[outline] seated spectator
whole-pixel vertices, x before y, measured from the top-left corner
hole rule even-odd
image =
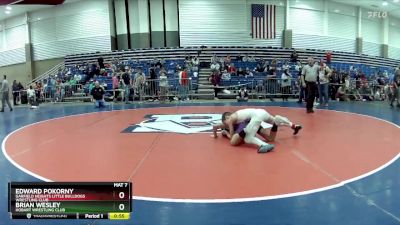
[[[104,88],[101,86],[100,85],[98,81],[95,82],[95,88],[94,86],[90,93],[95,101],[95,106],[96,108],[100,108],[105,107],[104,95],[105,93]]]
[[[210,67],[212,71],[218,70],[219,72],[220,68],[220,64],[217,62],[213,62],[215,63],[212,63]]]
[[[164,67],[163,66],[162,61],[159,59],[157,59],[155,65],[155,67],[160,68]]]
[[[263,66],[262,67],[260,63],[258,63],[256,68],[255,69],[256,72],[261,72],[259,73],[264,72],[265,68]]]
[[[35,103],[34,105],[35,101],[35,91],[31,85],[27,91],[28,104],[31,105],[31,108],[36,108]]]
[[[246,89],[242,87],[238,93],[238,95],[236,97],[237,101],[240,102],[247,102],[248,100],[248,94]]]
[[[194,56],[196,57],[193,57],[192,62],[192,71],[194,72],[198,72],[200,63],[198,57]]]
[[[285,71],[286,69],[290,70],[291,66],[290,66],[288,61],[285,61],[284,65],[282,65],[282,70]]]
[[[341,101],[348,101],[349,99],[347,97],[346,93],[347,89],[345,84],[342,84],[338,89],[336,94],[336,98]]]
[[[245,76],[245,71],[241,68],[239,68],[237,72],[237,75],[240,76]],[[228,69],[229,69],[229,68],[228,67]]]
[[[244,70],[244,74],[246,78],[249,77],[253,77],[254,76],[252,72],[250,71],[249,67],[246,67],[245,72]]]
[[[236,69],[233,63],[229,64],[229,65],[227,69],[227,71],[233,75],[236,75]]]
[[[292,62],[296,63],[298,59],[298,54],[295,49],[294,49],[290,57],[291,61]]]
[[[222,80],[228,81],[226,80],[231,80],[231,74],[226,71],[228,70],[224,70],[222,76]]]

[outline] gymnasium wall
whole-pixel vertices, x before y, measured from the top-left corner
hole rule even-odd
[[[377,56],[382,56],[382,44],[389,44],[389,57],[398,59],[400,55],[399,48],[400,35],[399,22],[394,26],[390,24],[386,30],[389,40],[385,42],[384,37],[384,23],[383,19],[368,18],[368,10],[345,4],[329,1],[323,1],[269,0],[222,0],[218,1],[208,0],[179,0],[180,14],[180,36],[181,46],[198,46],[202,45],[217,46],[270,46],[281,47],[283,40],[282,34],[285,29],[291,29],[293,33],[292,38],[292,44],[294,48],[306,48],[332,50],[356,53],[356,38],[360,36],[363,42],[362,54]],[[277,6],[277,14],[276,18],[277,24],[277,38],[269,40],[259,40],[251,38],[251,26],[250,22],[251,14],[251,5],[256,3],[265,4],[273,4]],[[361,10],[361,26],[359,30],[358,20],[359,10]],[[286,1],[289,5],[287,18],[285,17]],[[397,21],[397,19],[390,18],[390,20]]]

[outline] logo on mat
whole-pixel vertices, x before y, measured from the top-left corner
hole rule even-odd
[[[143,121],[137,124],[131,125],[122,132],[127,133],[145,133],[164,132],[185,134],[189,134],[207,132],[212,132],[212,126],[215,124],[221,123],[221,118],[222,114],[170,114],[168,115],[146,115]]]

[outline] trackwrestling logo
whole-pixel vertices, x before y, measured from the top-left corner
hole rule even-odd
[[[124,133],[158,133],[163,132],[185,134],[203,133],[212,131],[212,126],[215,124],[221,123],[221,118],[222,114],[171,114],[167,115],[146,115],[145,120],[137,124],[130,125],[130,126],[122,131]]]

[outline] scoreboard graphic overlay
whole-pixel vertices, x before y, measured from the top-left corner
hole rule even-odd
[[[9,204],[8,209],[12,219],[115,219],[119,220],[124,219],[129,219],[132,209],[131,200],[132,190],[131,192],[132,184],[129,182],[59,182],[50,182],[46,183],[40,182],[9,182]]]

